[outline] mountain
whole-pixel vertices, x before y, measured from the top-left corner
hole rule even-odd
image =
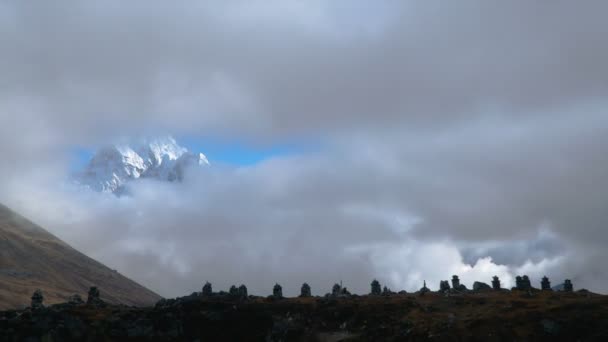
[[[110,303],[143,306],[152,305],[162,297],[113,270],[79,252],[45,230],[0,204],[0,309],[18,308],[29,304],[32,293],[37,289],[41,289],[45,297],[45,303],[53,303],[64,302],[72,294],[80,294],[85,300],[89,287],[96,286],[100,289],[102,299]]]
[[[189,152],[186,148],[179,146],[173,137],[165,137],[152,140],[146,140],[134,145],[113,145],[102,148],[95,154],[83,172],[75,174],[75,181],[79,184],[100,192],[109,192],[119,195],[124,193],[126,184],[131,181],[143,178],[150,178],[170,182],[183,180],[185,169],[192,166],[205,166],[210,164],[205,155],[201,153],[196,154]]]

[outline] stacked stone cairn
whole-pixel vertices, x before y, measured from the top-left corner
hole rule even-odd
[[[307,283],[303,283],[301,287],[301,292],[300,297],[306,298],[312,296],[311,293],[311,288]]]
[[[101,300],[100,296],[100,292],[98,288],[94,286],[90,288],[88,294],[87,301],[87,305],[102,305],[105,303]]]
[[[541,290],[545,291],[549,291],[553,289],[551,289],[551,284],[547,276],[544,276],[541,281]]]
[[[203,287],[202,290],[202,296],[203,296],[207,297],[212,296],[213,292],[212,288],[212,284],[208,282],[206,282]]]
[[[370,294],[373,295],[381,295],[382,292],[381,285],[376,279],[374,279],[371,284],[371,290]]]
[[[420,294],[423,295],[428,292],[430,292],[430,288],[429,290],[426,284],[426,281],[424,281],[423,286],[419,291]]]
[[[563,289],[564,292],[573,292],[573,285],[570,279],[566,279],[564,282]]]
[[[277,283],[276,283],[273,288],[273,294],[272,296],[276,299],[282,299],[283,297],[282,291],[282,287]]]
[[[493,276],[492,284],[492,288],[495,290],[501,290],[501,286],[500,279],[499,280],[498,276]]]
[[[234,285],[232,285],[229,289],[229,291],[228,292],[231,297],[237,298],[239,295],[238,288]]]
[[[248,297],[248,292],[247,287],[243,284],[241,284],[238,289],[238,295],[240,299],[247,299]]]
[[[457,275],[453,275],[452,280],[452,287],[454,290],[461,291],[465,291],[467,290],[466,286],[461,284],[460,281],[459,277]]]
[[[35,290],[31,298],[31,308],[34,309],[40,309],[44,307],[43,303],[44,299],[43,293],[40,289],[36,289],[38,290]]]
[[[526,275],[522,276],[517,276],[516,279],[516,287],[514,287],[518,290],[524,291],[531,290],[531,285],[529,277]]]

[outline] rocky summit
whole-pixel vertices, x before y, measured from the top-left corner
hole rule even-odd
[[[123,195],[129,193],[126,189],[128,183],[141,179],[152,179],[170,182],[181,181],[186,171],[189,167],[210,165],[205,155],[201,153],[193,153],[178,144],[172,136],[153,139],[146,139],[133,144],[118,144],[103,147],[97,151],[84,169],[73,176],[75,183],[95,191],[113,193],[117,195]]]
[[[587,292],[516,291],[489,291],[454,293],[427,292],[423,293],[392,293],[386,296],[366,295],[284,298],[276,297],[234,296],[227,292],[212,294],[195,293],[186,297],[159,301],[155,307],[141,308],[93,303],[70,303],[33,307],[24,310],[0,312],[0,341],[109,341],[122,340],[145,341],[569,341],[608,341],[608,297]]]

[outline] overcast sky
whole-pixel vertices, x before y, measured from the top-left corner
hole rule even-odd
[[[167,297],[198,291],[207,279],[218,289],[245,282],[255,294],[269,294],[275,282],[283,284],[286,294],[296,294],[302,282],[310,282],[314,294],[324,294],[339,280],[358,293],[367,292],[373,277],[395,290],[417,290],[425,279],[436,290],[440,281],[458,273],[466,286],[498,275],[508,287],[516,274],[529,274],[536,286],[545,273],[556,284],[570,277],[575,286],[608,293],[608,180],[608,20],[608,2],[600,0],[575,1],[316,1],[73,1],[42,2],[0,1],[0,201],[25,214],[78,249]],[[65,183],[74,149],[98,147],[125,137],[167,135],[224,144],[238,143],[254,150],[274,149],[296,141],[316,148],[264,156],[247,165],[219,165],[203,170],[191,170],[183,184],[140,182],[133,185],[133,196],[119,198],[75,188]]]

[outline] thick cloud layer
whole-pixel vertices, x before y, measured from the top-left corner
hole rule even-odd
[[[245,281],[254,292],[264,294],[278,280],[293,295],[302,281],[309,281],[318,294],[340,280],[362,293],[373,276],[396,289],[414,290],[426,278],[432,287],[456,272],[467,283],[499,275],[508,286],[515,274],[525,272],[537,279],[545,273],[557,281],[570,276],[576,285],[607,292],[608,274],[604,269],[606,234],[608,118],[607,112],[608,46],[605,40],[607,3],[599,0],[575,4],[569,1],[503,1],[417,2],[312,1],[156,2],[70,1],[40,4],[12,1],[0,3],[0,40],[4,52],[0,62],[0,153],[0,201],[24,212],[76,247],[165,295],[177,295],[197,289],[207,279],[222,287]],[[272,159],[250,167],[215,167],[203,172],[192,171],[184,184],[172,185],[144,182],[133,185],[133,197],[122,198],[86,192],[64,185],[70,148],[108,143],[120,137],[169,133],[261,144],[303,140],[319,146],[314,152]]]

